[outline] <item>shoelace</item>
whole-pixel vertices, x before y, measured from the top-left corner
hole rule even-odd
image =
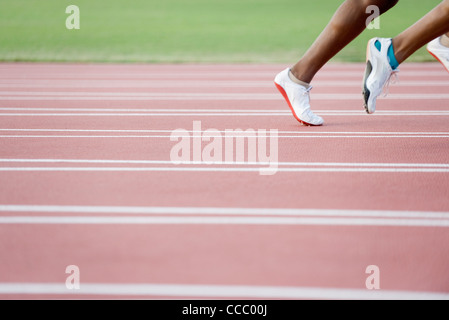
[[[311,98],[310,100],[310,91],[311,91],[313,87],[312,86],[308,86],[310,87],[306,89],[305,90],[302,94],[303,96],[307,96],[310,103]]]
[[[309,119],[309,121],[314,121],[312,120],[316,118],[316,116],[312,111],[309,106],[309,108],[305,109],[302,113],[302,115],[306,114]],[[313,86],[309,86],[302,94],[303,96],[307,96],[310,104],[310,91],[312,90]]]
[[[313,87],[311,86],[308,87],[310,88],[305,89],[305,91],[300,94],[303,96],[309,96],[309,100],[310,102],[310,98],[309,94]]]
[[[388,78],[383,88],[383,97],[389,96],[388,95],[389,93],[389,89],[391,84],[395,84],[399,82],[399,78],[398,74],[400,70],[398,69],[395,70],[394,69]]]
[[[302,94],[302,96],[307,96],[309,105],[310,103],[310,91],[311,91],[313,87],[312,86],[308,86],[310,87],[306,89],[305,90]],[[309,108],[305,110],[310,110],[310,108]]]
[[[304,96],[309,94],[313,87],[314,86],[308,86],[310,87],[306,89],[303,94]]]
[[[308,121],[309,121],[313,122],[317,120],[318,116],[314,114],[312,110],[311,111],[310,106],[302,112],[302,115],[307,115]],[[305,89],[305,90],[302,94],[303,96],[307,96],[310,103],[310,92],[313,88],[313,86],[309,86],[309,88]]]

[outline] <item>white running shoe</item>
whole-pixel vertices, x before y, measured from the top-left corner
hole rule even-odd
[[[435,39],[428,44],[427,47],[428,52],[433,56],[440,62],[441,62],[448,72],[449,72],[449,48],[442,45],[440,41],[441,37]]]
[[[370,114],[374,113],[376,109],[376,101],[378,97],[382,92],[384,88],[388,86],[392,75],[398,72],[398,70],[393,70],[389,62],[388,55],[388,50],[392,43],[392,39],[382,38],[374,38],[369,41],[367,49],[367,64],[363,84],[364,105],[367,113]],[[377,46],[375,42],[379,42]],[[380,44],[380,50],[378,48]]]
[[[312,112],[310,106],[310,98],[309,94],[312,87],[307,88],[298,84],[294,82],[290,79],[289,74],[290,69],[287,68],[276,76],[274,81],[277,88],[284,97],[292,112],[294,117],[301,123],[308,126],[319,126],[324,123],[323,119]]]

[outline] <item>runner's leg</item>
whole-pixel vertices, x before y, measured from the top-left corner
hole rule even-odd
[[[302,58],[291,70],[293,75],[299,80],[306,83],[310,83],[317,72],[332,58],[345,47],[361,33],[363,32],[366,27],[367,20],[371,13],[366,13],[368,6],[374,5],[378,7],[382,15],[397,4],[398,0],[346,0],[338,9],[327,26]]]
[[[449,32],[449,0],[444,0],[439,5],[420,20],[393,39],[393,46],[396,58],[399,64],[403,63],[408,58],[419,49],[434,39],[444,34]]]

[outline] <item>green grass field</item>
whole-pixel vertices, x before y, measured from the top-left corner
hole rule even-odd
[[[309,1],[303,0],[96,0],[0,0],[0,61],[150,62],[161,63],[202,62],[288,63],[297,61],[321,31],[342,1],[332,0]],[[381,17],[379,30],[367,30],[355,41],[336,57],[335,61],[364,61],[367,40],[375,36],[393,36],[409,26],[438,4],[441,0],[404,0],[388,13]],[[76,4],[81,10],[81,30],[67,30],[65,23],[68,16],[65,12],[67,5]],[[432,61],[426,50],[420,50],[412,57],[412,61]]]

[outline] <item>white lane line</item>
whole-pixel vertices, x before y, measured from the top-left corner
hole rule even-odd
[[[291,117],[291,113],[286,113],[282,112],[276,113],[238,113],[240,112],[232,113],[194,113],[188,112],[190,113],[0,113],[0,117],[220,117],[254,117],[258,116],[267,117],[272,117],[276,116],[285,117]],[[351,116],[366,117],[374,117],[403,116],[407,117],[422,116],[449,116],[449,111],[429,112],[424,111],[419,113],[409,113],[401,112],[391,113],[377,112],[368,116],[364,111],[349,113],[317,112],[316,113],[323,116],[342,116],[347,117]]]
[[[168,130],[137,130],[115,129],[47,129],[43,128],[41,129],[13,128],[9,129],[5,128],[0,128],[0,132],[72,132],[95,133],[165,133],[172,133],[174,129]],[[449,135],[449,132],[402,132],[398,131],[394,132],[344,132],[316,131],[318,132],[310,131],[306,132],[296,131],[278,131],[279,134],[313,135],[383,135],[417,135],[415,136],[424,135]],[[206,132],[205,130],[197,131],[199,130],[185,130],[185,132],[192,133],[200,133],[202,134]],[[226,130],[222,130],[214,129],[218,132],[231,134],[231,132],[227,132]]]
[[[259,93],[212,93],[208,94],[202,93],[155,93],[129,92],[125,93],[113,92],[44,92],[0,91],[0,100],[7,101],[25,100],[36,101],[54,100],[63,101],[85,100],[140,101],[169,100],[177,101],[196,100],[227,100],[276,101],[280,100],[279,94]],[[426,94],[391,94],[386,98],[381,97],[381,99],[398,100],[445,100],[449,99],[449,94]],[[314,94],[312,99],[324,101],[337,101],[360,100],[362,94]]]
[[[66,135],[62,136],[58,135],[0,135],[0,138],[67,138],[79,138],[102,139],[136,139],[143,138],[148,139],[152,138],[156,139],[165,138],[169,138],[172,136],[166,135],[152,135],[148,136],[140,135],[126,135],[114,136],[110,135],[106,136],[82,135]],[[407,138],[448,138],[449,135],[444,135],[436,136],[438,135],[427,136],[419,135],[415,136],[409,135],[394,135],[396,136],[386,135],[387,136],[381,135],[376,136],[370,135],[354,135],[340,136],[342,135],[335,136],[325,135],[321,136],[315,135],[298,135],[292,136],[278,135],[277,138],[330,138],[334,139],[343,138],[347,139],[348,138]],[[207,135],[210,138],[222,138],[219,136]],[[244,138],[258,138],[258,136],[244,136]],[[189,138],[201,138],[201,136],[192,136]],[[228,137],[237,137],[232,135],[228,135]]]
[[[1,117],[68,117],[191,117],[232,116],[232,117],[239,116],[247,117],[248,116],[254,117],[255,116],[292,116],[285,113],[0,113]],[[449,115],[447,114],[422,114],[425,115]],[[353,114],[351,114],[346,114],[343,116],[349,116]],[[358,116],[364,114],[360,113],[361,114],[354,114]],[[337,114],[331,114],[334,115],[339,115]]]
[[[0,88],[36,88],[43,89],[62,88],[66,89],[73,88],[143,88],[151,89],[160,88],[249,88],[273,88],[273,81],[253,81],[249,80],[245,81],[231,81],[209,80],[177,81],[159,80],[160,81],[150,80],[119,80],[115,79],[109,80],[68,80],[64,79],[54,80],[10,80],[0,79]],[[396,87],[449,87],[449,81],[402,81],[393,85]],[[335,87],[360,87],[361,81],[321,81],[314,81],[314,87],[330,88]]]
[[[260,95],[255,97],[243,96],[230,96],[224,97],[220,96],[212,97],[170,97],[166,96],[152,97],[138,97],[134,96],[120,97],[102,97],[96,96],[86,97],[88,96],[80,97],[56,97],[52,96],[36,97],[17,96],[13,97],[0,96],[0,101],[282,101],[277,97],[273,96],[269,97],[261,97]],[[411,97],[409,96],[393,96],[391,95],[385,98],[380,96],[379,100],[421,100],[425,101],[438,100],[448,100],[449,96],[437,95]],[[343,95],[339,97],[329,97],[327,96],[313,97],[314,101],[361,101],[363,97],[356,95],[353,96]]]
[[[370,167],[403,168],[449,168],[449,164],[445,163],[441,164],[429,163],[361,163],[323,162],[275,162],[279,166],[284,166],[327,167]],[[6,158],[0,159],[0,163],[48,163],[93,164],[135,164],[158,165],[170,165],[175,164],[171,161],[167,160],[127,160],[93,159],[19,159]],[[240,166],[252,166],[269,165],[273,163],[267,162],[229,162],[219,161],[215,162],[187,161],[182,161],[176,164],[179,165],[203,165]]]
[[[0,212],[14,213],[51,213],[106,214],[139,215],[198,215],[221,216],[226,215],[233,216],[237,215],[242,216],[287,216],[338,217],[352,217],[365,218],[369,217],[394,218],[433,219],[449,219],[449,212],[419,211],[367,210],[307,209],[264,208],[244,208],[222,207],[140,207],[118,206],[81,206],[59,205],[0,205]]]
[[[292,111],[281,109],[204,109],[200,108],[188,109],[178,109],[166,108],[162,109],[158,108],[153,109],[149,108],[68,108],[27,108],[23,107],[21,108],[0,108],[0,111],[48,111],[71,112],[87,112],[108,113],[110,112],[121,113],[190,113],[197,114],[210,113],[214,114],[219,113],[244,114],[268,114],[266,113],[275,114],[285,114],[290,115]],[[435,115],[444,114],[448,114],[449,110],[380,110],[376,113],[387,114],[437,114]],[[349,114],[360,113],[364,114],[364,110],[337,110],[314,110],[318,113],[333,114]]]
[[[229,172],[237,172],[241,173],[248,172],[259,172],[271,169],[262,166],[259,168],[237,168],[233,167],[229,168],[217,167],[211,168],[213,167],[178,167],[175,166],[171,167],[0,167],[0,172],[202,172],[206,173]],[[303,173],[387,173],[449,173],[449,168],[276,168],[276,172]],[[272,166],[276,165],[274,161],[271,165]]]
[[[238,109],[108,109],[72,108],[68,109],[60,108],[0,108],[0,116],[8,117],[15,116],[81,116],[175,116],[246,116],[291,116],[290,110],[268,110]],[[449,115],[449,110],[380,110],[371,116],[445,116]],[[331,116],[368,116],[365,111],[361,110],[316,110],[316,114]],[[20,111],[20,113],[14,112],[8,111]],[[52,111],[52,113],[46,113]]]
[[[402,291],[386,290],[372,290],[336,288],[290,287],[262,286],[196,285],[166,284],[105,284],[81,283],[79,290],[68,290],[65,284],[53,283],[0,283],[0,295],[60,295],[125,296],[143,296],[192,298],[196,297],[207,298],[230,298],[243,299],[247,298],[274,299],[314,299],[337,300],[449,300],[449,293],[439,292]]]
[[[140,109],[132,108],[67,108],[63,107],[61,108],[0,108],[0,111],[59,111],[59,112],[63,111],[78,112],[82,111],[87,112],[150,112],[154,113],[158,112],[169,113],[178,113],[182,112],[189,113],[256,113],[291,113],[287,110],[251,109],[176,109],[166,108],[162,109],[138,108]],[[434,111],[437,112],[442,112],[440,111]]]
[[[157,92],[110,92],[98,91],[94,92],[90,91],[85,92],[77,91],[0,91],[0,96],[9,97],[25,97],[29,96],[36,97],[47,96],[54,97],[136,97],[159,98],[196,98],[200,99],[219,98],[224,98],[259,99],[279,99],[279,95],[272,93],[254,93],[250,92],[246,93],[223,93],[219,92],[213,93],[205,93],[169,92],[165,93]],[[404,93],[389,94],[387,98],[408,99],[413,99],[418,98],[422,99],[434,97],[438,99],[443,99],[449,97],[449,94],[443,93],[412,93],[408,94]],[[355,98],[360,99],[361,94],[349,93],[318,93],[313,95],[314,98],[321,99],[351,99]]]
[[[302,218],[290,217],[151,217],[145,216],[135,217],[129,216],[119,217],[91,216],[87,217],[73,216],[41,216],[37,217],[33,216],[0,216],[0,224],[31,224],[35,225],[50,224],[78,225],[76,224],[91,225],[115,225],[119,224],[124,225],[272,225],[304,225],[347,226],[380,226],[384,227],[388,226],[403,227],[440,227],[445,228],[449,227],[449,219],[411,219],[367,218],[312,218],[306,217]]]

